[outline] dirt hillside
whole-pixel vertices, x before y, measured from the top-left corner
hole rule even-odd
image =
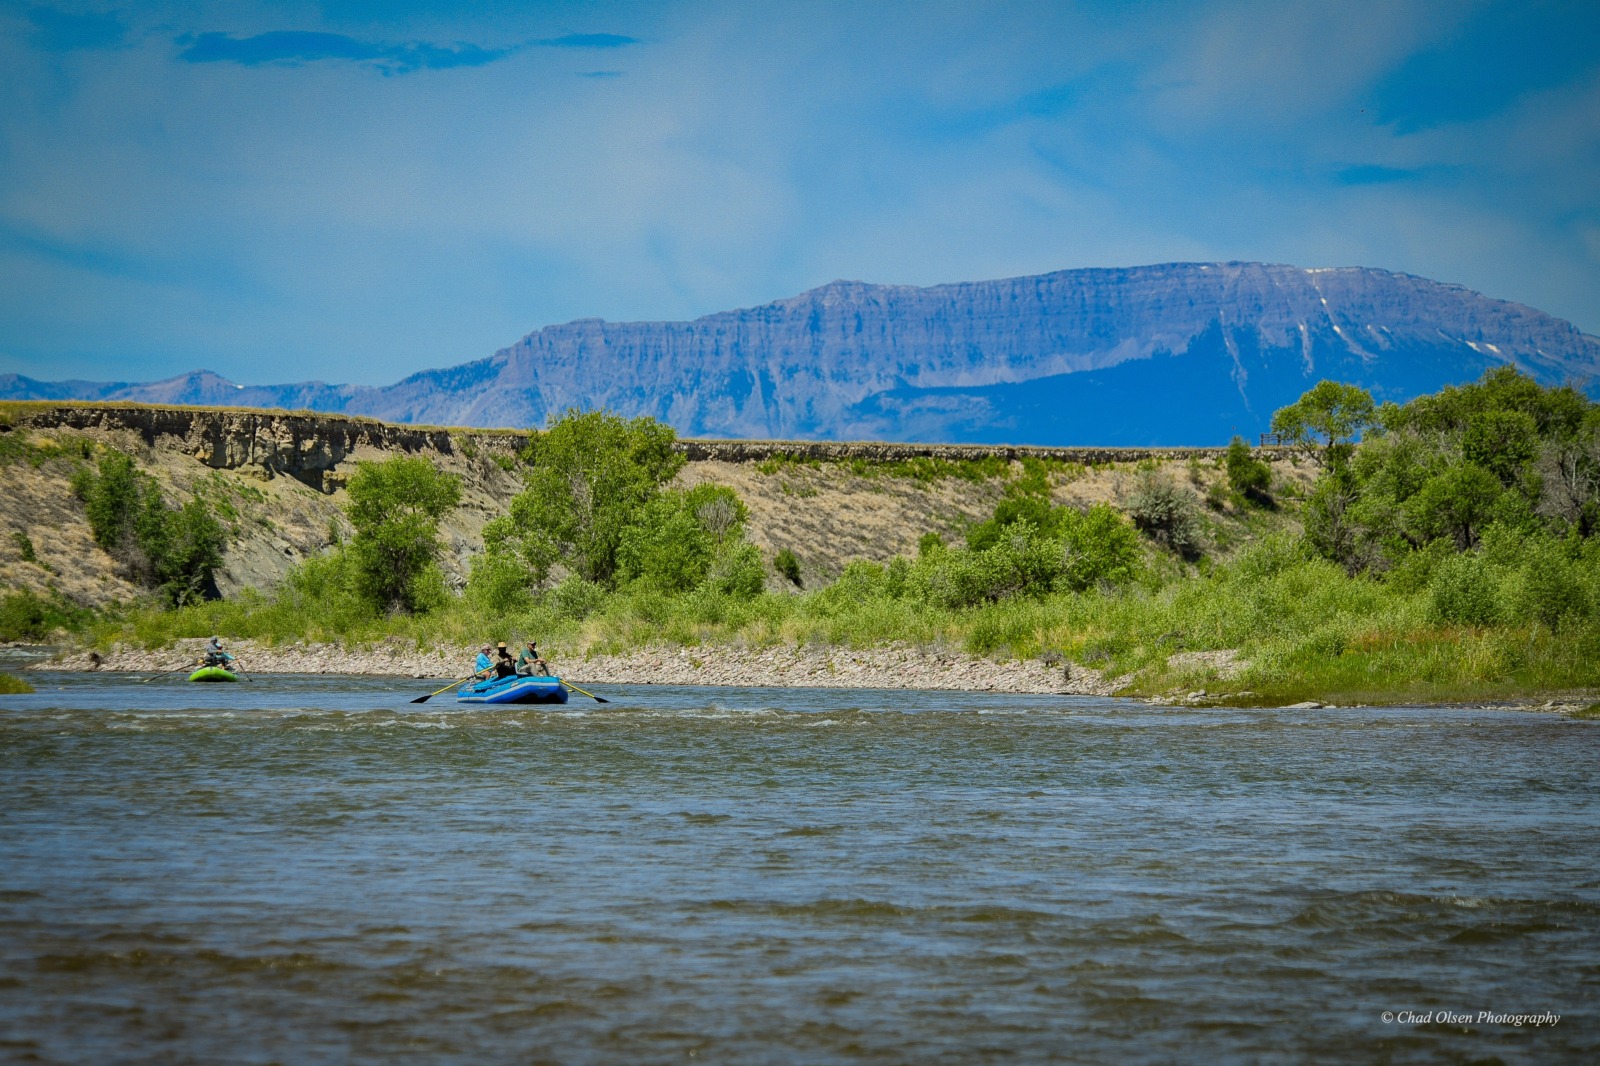
[[[482,530],[522,487],[516,459],[528,432],[431,429],[312,414],[223,409],[74,404],[6,404],[0,415],[0,590],[57,591],[77,603],[93,606],[133,597],[139,591],[119,576],[115,562],[93,543],[82,505],[70,491],[71,474],[111,448],[129,452],[175,504],[202,495],[228,524],[231,538],[217,584],[225,596],[249,587],[270,588],[292,566],[349,533],[342,513],[345,483],[357,463],[402,454],[423,455],[463,480],[463,505],[443,523],[447,573],[456,584],[464,582],[472,556],[482,550]],[[735,488],[750,510],[749,536],[769,557],[786,547],[799,557],[804,588],[830,581],[853,559],[885,561],[915,551],[928,531],[958,542],[966,526],[989,515],[1026,458],[1046,459],[1053,502],[1087,504],[1124,499],[1139,469],[1160,468],[1201,497],[1221,478],[1220,449],[1033,449],[873,444],[683,441],[685,485],[712,482]],[[1280,485],[1305,485],[1311,472],[1283,456],[1272,463]],[[1249,535],[1224,509],[1209,512],[1222,541]],[[772,572],[769,588],[793,589],[787,580]]]

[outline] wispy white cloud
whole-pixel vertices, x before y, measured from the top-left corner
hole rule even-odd
[[[391,43],[362,40],[345,34],[300,30],[275,30],[243,37],[221,32],[180,35],[176,43],[182,47],[178,57],[188,63],[233,63],[244,66],[274,64],[291,66],[320,61],[342,61],[362,65],[388,74],[482,66],[510,56],[524,48],[613,49],[638,43],[634,37],[605,33],[569,34],[501,48],[486,48],[470,43],[443,45],[424,42]]]
[[[486,49],[470,44],[443,46],[417,42],[395,45],[361,41],[342,34],[305,31],[272,31],[247,37],[237,37],[216,31],[180,37],[177,42],[183,48],[178,57],[189,64],[227,62],[247,66],[270,64],[294,65],[324,60],[355,62],[388,73],[404,73],[422,69],[442,69],[465,66],[480,66],[508,56],[514,49]]]
[[[204,364],[242,381],[308,377],[375,382],[485,354],[546,323],[594,315],[617,319],[686,317],[782,297],[838,277],[921,284],[1093,265],[1232,258],[1399,269],[1471,285],[1600,327],[1600,64],[1573,53],[1557,77],[1513,77],[1468,110],[1419,97],[1403,122],[1385,96],[1467,46],[1483,19],[1521,17],[1494,3],[1442,14],[1435,3],[1270,4],[978,3],[607,5],[597,27],[592,5],[291,3],[147,6],[45,33],[45,7],[0,7],[0,11],[0,368],[54,376],[161,376]],[[1540,26],[1577,35],[1590,23],[1570,9],[1543,6]]]

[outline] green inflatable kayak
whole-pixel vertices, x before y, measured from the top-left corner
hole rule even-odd
[[[221,667],[207,666],[197,670],[190,675],[188,680],[192,682],[234,682],[238,680],[237,675]]]

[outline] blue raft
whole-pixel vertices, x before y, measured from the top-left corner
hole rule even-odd
[[[510,704],[543,703],[567,703],[569,692],[558,677],[539,677],[513,676],[473,683],[458,689],[456,698],[459,703]]]

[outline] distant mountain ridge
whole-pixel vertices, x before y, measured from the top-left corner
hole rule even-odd
[[[400,422],[472,426],[535,426],[570,405],[654,416],[688,436],[806,439],[864,439],[1033,444],[1211,444],[1265,429],[1272,412],[1323,378],[1351,381],[1395,401],[1477,377],[1487,367],[1512,362],[1544,384],[1592,383],[1600,366],[1600,340],[1551,315],[1450,284],[1368,268],[1311,269],[1258,263],[1212,263],[1063,271],[1031,277],[920,287],[837,281],[786,300],[682,322],[616,323],[587,319],[546,327],[485,359],[412,375],[389,387],[307,384],[241,387],[205,370],[150,384],[40,382],[14,375],[0,376],[0,397],[265,406],[367,415]]]

